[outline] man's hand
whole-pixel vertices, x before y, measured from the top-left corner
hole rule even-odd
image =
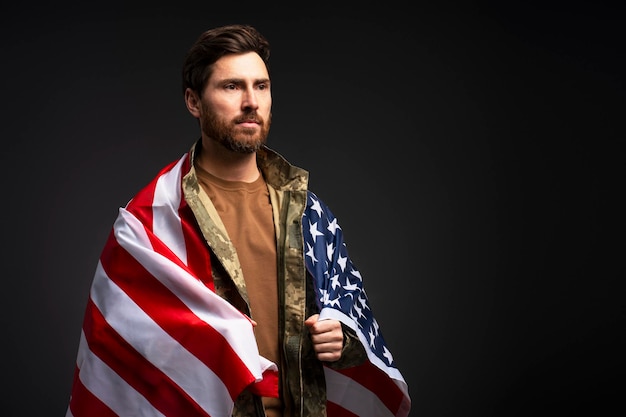
[[[337,320],[331,319],[319,320],[319,314],[315,314],[306,319],[304,323],[308,327],[317,357],[321,361],[334,362],[341,358],[344,337],[341,323]]]

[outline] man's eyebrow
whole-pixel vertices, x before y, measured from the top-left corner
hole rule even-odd
[[[221,80],[220,79],[220,83],[227,83],[242,84],[246,81],[242,78],[225,78]],[[267,78],[260,78],[254,80],[254,84],[269,83],[271,79]]]
[[[268,84],[270,83],[270,79],[268,78],[259,78],[261,79],[257,79],[254,81],[254,85],[264,84]]]

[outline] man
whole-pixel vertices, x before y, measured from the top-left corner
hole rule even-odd
[[[201,137],[187,153],[164,169],[121,210],[103,251],[94,278],[83,326],[68,416],[129,415],[202,416],[312,416],[372,415],[407,416],[411,405],[406,383],[395,365],[369,307],[360,274],[348,258],[339,224],[324,203],[307,188],[308,172],[292,165],[265,145],[272,118],[271,84],[268,68],[269,42],[253,26],[229,25],[204,32],[188,52],[183,67],[183,94],[188,111],[198,120]]]

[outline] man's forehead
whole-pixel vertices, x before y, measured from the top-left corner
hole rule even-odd
[[[254,52],[239,54],[231,54],[223,56],[214,63],[213,72],[213,77],[221,79],[269,79],[267,68],[264,62],[258,54]]]

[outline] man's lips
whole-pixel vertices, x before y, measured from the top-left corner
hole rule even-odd
[[[258,126],[260,123],[260,121],[255,119],[245,119],[247,120],[243,120],[237,121],[237,124],[246,127],[251,127]]]

